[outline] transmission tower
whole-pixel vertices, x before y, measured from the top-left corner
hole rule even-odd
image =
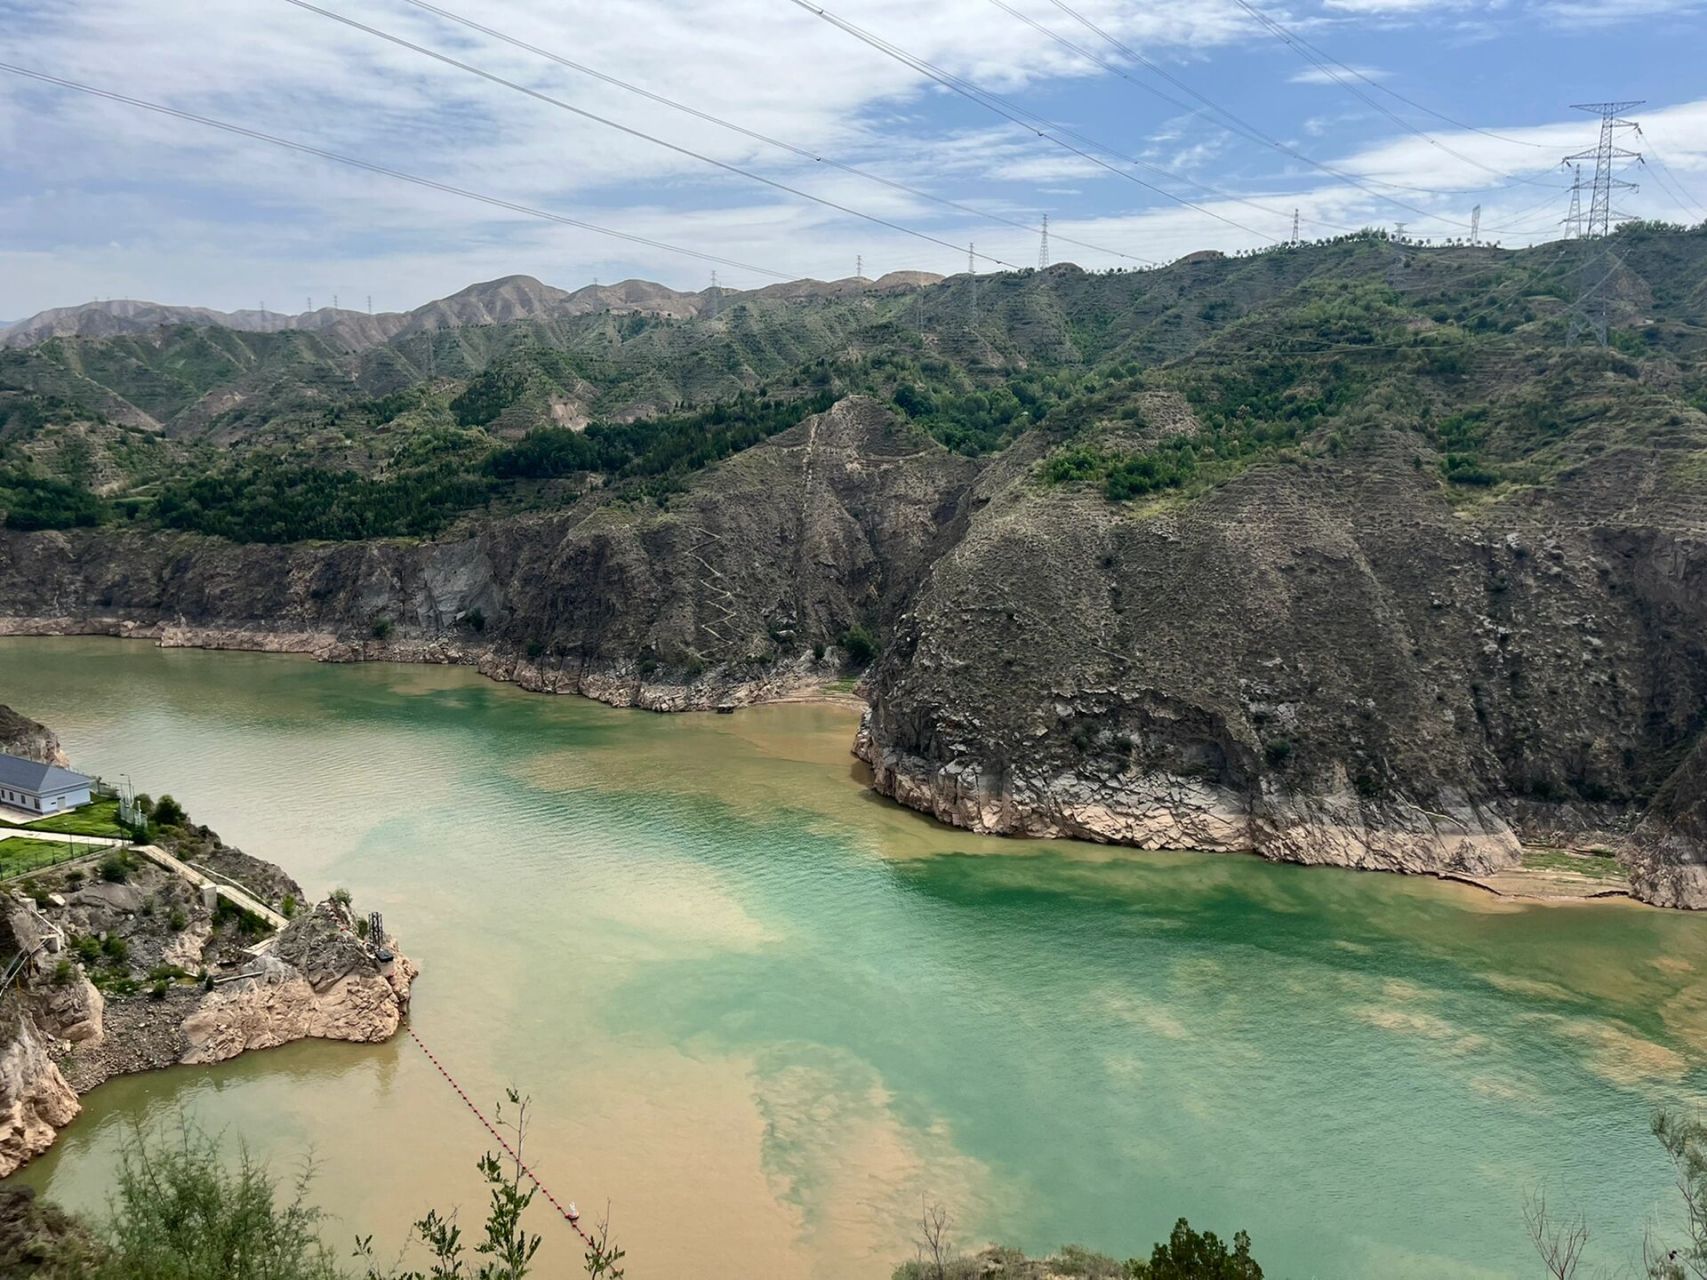
[[[1565,239],[1580,238],[1583,234],[1581,199],[1581,193],[1583,186],[1581,164],[1573,166],[1573,182],[1570,188],[1571,195],[1568,215],[1563,222]]]
[[[1290,243],[1293,246],[1297,246],[1300,242],[1300,214],[1299,209],[1295,208],[1292,221],[1292,227]]]
[[[339,308],[339,296],[335,293],[332,306],[335,313]]]
[[[969,306],[970,324],[975,325],[978,317],[977,286],[975,244],[969,242],[968,255],[968,271],[970,282],[970,302]]]
[[[366,299],[367,307],[367,313],[371,316],[373,312],[373,304],[371,295],[367,295]]]
[[[1046,212],[1042,215],[1041,226],[1041,232],[1038,265],[1039,272],[1045,270],[1049,264],[1048,216]]]
[[[1407,224],[1403,222],[1398,222],[1394,224],[1395,226],[1395,238],[1399,243],[1403,243],[1405,239],[1405,229]]]
[[[1480,204],[1473,207],[1470,228],[1470,239],[1472,246],[1479,245],[1479,231],[1482,209]]]
[[[714,319],[718,316],[718,300],[719,290],[717,273],[714,269],[711,273],[711,283],[708,291],[709,297],[709,316]]]
[[[1637,123],[1619,118],[1622,112],[1642,104],[1642,99],[1571,105],[1576,109],[1599,115],[1602,121],[1597,147],[1565,157],[1567,163],[1590,159],[1595,161],[1591,203],[1583,233],[1588,238],[1608,235],[1614,221],[1625,219],[1628,215],[1615,211],[1612,206],[1612,194],[1615,189],[1634,191],[1638,189],[1636,184],[1614,176],[1613,168],[1615,160],[1626,159],[1642,160],[1641,154],[1616,145],[1616,134],[1622,130],[1638,130]]]
[[[863,262],[863,255],[856,255],[856,264],[855,279],[864,279]]]

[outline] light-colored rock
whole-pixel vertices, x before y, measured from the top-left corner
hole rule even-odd
[[[13,1012],[14,1028],[0,1052],[0,1177],[6,1176],[51,1145],[59,1128],[70,1122],[80,1111],[80,1103],[50,1057],[48,1040],[36,1027],[28,1016]]]
[[[273,1047],[308,1037],[376,1043],[395,1034],[407,1009],[411,985],[419,970],[386,939],[393,959],[381,962],[353,933],[354,921],[342,907],[328,901],[290,924],[270,952],[257,961],[258,975],[228,984],[208,994],[180,1026],[188,1045],[180,1061],[189,1064],[223,1061],[247,1050]]]

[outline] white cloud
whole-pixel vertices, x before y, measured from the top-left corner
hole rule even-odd
[[[1358,77],[1368,81],[1376,81],[1388,78],[1390,73],[1383,68],[1361,67],[1332,68],[1331,75],[1329,69],[1314,67],[1303,69],[1289,77],[1290,83],[1298,84],[1336,86],[1348,80],[1355,82]]]
[[[524,270],[567,286],[631,273],[702,285],[710,267],[0,74],[0,227],[0,315],[15,316],[88,297],[128,295],[228,307],[374,297],[380,308],[407,307],[475,280]],[[0,58],[297,139],[442,181],[793,274],[844,275],[855,251],[872,267],[961,270],[964,256],[763,188],[513,93],[275,0],[1,0]],[[784,0],[483,0],[443,0],[490,26],[755,129],[970,205],[1027,220],[1049,207],[1052,229],[1103,228],[1148,256],[1253,243],[1253,236],[1156,197],[965,103]],[[1036,256],[1026,236],[794,156],[619,91],[427,15],[400,0],[316,0],[572,103],[848,205],[1025,263]],[[836,0],[847,18],[954,72],[1051,105],[1093,88],[1132,103],[1132,90],[981,0]],[[1242,148],[1237,168],[1225,134],[1205,143],[1203,119],[1165,121],[1121,107],[1116,121],[1082,125],[1177,173],[1172,180],[1138,168],[1132,174],[1189,196],[1197,175],[1271,207],[1207,206],[1276,238],[1289,232],[1290,211],[1352,225],[1414,216],[1271,153]],[[1087,18],[1159,59],[1201,58],[1228,45],[1272,45],[1233,0],[1081,0]],[[1350,170],[1408,186],[1474,186],[1494,180],[1413,138],[1364,146],[1370,123],[1326,116],[1310,152],[1340,152]],[[1643,119],[1677,175],[1698,183],[1707,155],[1692,117],[1653,112]],[[1340,25],[1414,15],[1442,0],[1327,0]],[[1508,153],[1478,135],[1439,135],[1495,168],[1546,164],[1540,152]],[[1585,122],[1519,133],[1565,153],[1583,144]],[[1096,39],[1038,0],[1011,1],[1088,48]],[[1468,201],[1404,197],[1455,217]],[[1612,1],[1559,0],[1555,9],[1613,10]],[[1280,137],[1313,125],[1263,120]],[[1629,11],[1682,0],[1630,0]]]

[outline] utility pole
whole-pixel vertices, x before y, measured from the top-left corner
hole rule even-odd
[[[1038,268],[1040,272],[1048,268],[1049,260],[1048,213],[1043,213],[1041,221],[1041,233],[1038,264]]]
[[[1601,116],[1600,136],[1596,147],[1565,157],[1567,163],[1593,158],[1595,165],[1590,208],[1583,235],[1590,238],[1608,235],[1613,223],[1629,216],[1612,209],[1613,189],[1635,191],[1637,184],[1613,176],[1613,164],[1618,159],[1642,160],[1641,154],[1616,145],[1616,134],[1622,130],[1639,130],[1635,122],[1620,118],[1622,112],[1642,104],[1643,99],[1611,102],[1572,104],[1573,108]]]

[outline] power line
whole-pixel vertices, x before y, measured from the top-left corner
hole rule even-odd
[[[619,239],[624,241],[783,280],[792,278],[775,270],[611,228],[430,179],[265,132],[0,61],[0,70],[55,86],[143,110],[175,118],[444,193],[476,201],[492,207]]]
[[[1237,4],[1280,40],[1346,90],[1405,129],[1458,159],[1515,183],[1546,185],[1537,180],[1503,172],[1454,150],[1396,114],[1338,75],[1334,67],[1402,102],[1459,128],[1502,141],[1544,149],[1546,145],[1512,138],[1460,122],[1381,85],[1355,69],[1345,65],[1245,0],[1234,0]]]
[[[1165,102],[1195,116],[1201,115],[1201,109],[1184,102],[1128,74],[1124,69],[1060,35],[1002,0],[989,0],[994,5],[1057,44]],[[1231,119],[1237,127],[1229,130],[1261,145],[1272,146],[1307,160],[1218,106],[1136,51],[1129,48],[1076,12],[1057,0],[1051,0],[1059,7],[1134,59],[1201,99],[1212,108]],[[1275,217],[1285,218],[1285,212],[1220,189],[1196,179],[1185,178],[1191,185],[1217,197],[1238,203]],[[1317,218],[1306,218],[1311,224],[1342,232],[1356,232],[1357,228]],[[1168,176],[1176,176],[1164,167],[1122,157]],[[1329,168],[1331,173],[1355,183],[1356,179]],[[1083,136],[1054,125],[1071,136]],[[1227,125],[1210,121],[1226,131]],[[1375,192],[1368,192],[1377,198],[1386,199]],[[1086,139],[1087,143],[1111,149]]]
[[[1471,194],[1498,188],[1479,188],[1456,190],[1414,187],[1385,181],[1377,178],[1355,174],[1313,158],[1259,128],[1208,96],[1093,22],[1063,0],[1051,0],[1052,4],[1125,55],[1182,90],[1222,117],[1232,125],[1232,131],[1250,140],[1272,148],[1285,155],[1359,188],[1367,194],[1428,218],[1462,226],[1467,225],[1381,194],[1372,187],[1430,195]],[[1050,38],[1077,48],[1047,29],[1017,13],[1002,0],[990,0],[997,6],[1017,16]],[[1125,78],[1177,105],[1178,101],[1117,71]],[[1241,0],[1235,0],[1260,22],[1270,22],[1262,14]],[[1395,116],[1401,126],[1416,132],[1412,126]],[[1280,37],[1284,40],[1289,37],[1284,34]],[[1379,110],[1386,110],[1373,103]]]
[[[1636,129],[1637,135],[1642,139],[1646,156],[1651,158],[1659,168],[1655,171],[1657,180],[1662,180],[1662,174],[1670,180],[1670,189],[1681,198],[1681,202],[1692,206],[1707,216],[1707,208],[1688,191],[1659,154],[1638,123]]]
[[[1038,227],[947,198],[833,158],[807,147],[768,135],[600,71],[424,0],[403,0],[413,6],[584,75],[772,147],[819,164],[823,164],[914,197],[976,217],[1036,234]],[[1107,255],[1147,265],[1160,265],[1150,260],[1107,247],[1058,235],[1057,240]]]
[[[1005,99],[924,60],[806,0],[790,0],[794,4],[893,59],[1046,140],[1119,177],[1230,226],[1276,244],[1275,238],[1144,180],[1063,139],[1055,134],[1066,134],[1117,157],[1128,164],[1159,170],[1159,166],[1125,155],[1073,131],[1038,117]]]
[[[350,27],[544,103],[744,178],[840,212],[948,249],[959,249],[954,243],[879,216],[871,214],[772,179],[613,120],[388,32],[303,0],[284,0],[291,5]],[[1011,270],[1018,270],[1016,265],[988,254],[981,254],[986,260]]]

